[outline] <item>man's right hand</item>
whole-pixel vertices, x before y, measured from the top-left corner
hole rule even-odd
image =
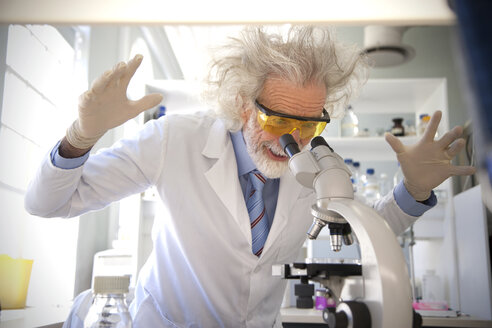
[[[100,77],[94,81],[91,88],[80,96],[78,109],[79,117],[67,131],[66,140],[74,147],[80,149],[89,149],[109,130],[120,125],[129,120],[135,117],[142,112],[159,104],[162,100],[162,95],[158,94],[152,94],[142,97],[140,100],[134,101],[127,99],[127,88],[132,77],[142,61],[142,55],[137,55],[127,63],[123,62],[118,63],[112,70],[108,70]]]

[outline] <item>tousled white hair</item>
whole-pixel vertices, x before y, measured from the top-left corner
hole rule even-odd
[[[246,27],[236,38],[229,38],[229,42],[217,50],[211,64],[210,72],[206,80],[207,87],[204,93],[205,99],[213,104],[217,116],[223,120],[230,131],[238,131],[242,126],[241,111],[249,107],[260,94],[266,79],[272,76],[277,76],[301,86],[313,82],[325,85],[327,93],[325,107],[332,117],[341,117],[350,100],[359,93],[360,88],[367,81],[368,67],[367,60],[356,45],[350,45],[339,42],[335,38],[333,29],[329,27],[301,26],[292,26],[287,33],[267,33],[265,27]]]

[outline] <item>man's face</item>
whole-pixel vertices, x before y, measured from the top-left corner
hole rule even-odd
[[[270,78],[266,80],[262,93],[258,97],[257,101],[275,112],[298,116],[311,117],[320,117],[325,103],[326,95],[325,86],[316,84],[309,84],[303,87],[299,87],[290,82],[276,78]],[[279,142],[279,136],[267,132],[261,129],[257,120],[257,108],[249,108],[242,113],[243,124],[243,134],[249,155],[258,169],[269,178],[277,178],[281,176],[287,168],[289,158],[285,154]],[[308,144],[310,139],[300,139],[299,135],[299,131],[295,130],[292,134],[301,148]]]

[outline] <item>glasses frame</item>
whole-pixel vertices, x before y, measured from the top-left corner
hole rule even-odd
[[[255,99],[255,104],[258,109],[262,112],[268,116],[275,116],[293,119],[301,121],[307,121],[324,122],[329,123],[331,119],[330,118],[329,114],[324,107],[322,112],[324,116],[320,117],[307,117],[291,115],[282,113],[276,112],[268,108],[260,103],[256,100]]]

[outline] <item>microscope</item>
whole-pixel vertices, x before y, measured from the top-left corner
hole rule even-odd
[[[316,202],[312,205],[311,212],[314,218],[313,223],[307,234],[309,239],[316,239],[321,230],[326,226],[330,233],[330,244],[333,251],[340,251],[342,244],[350,245],[354,242],[353,232],[360,247],[361,260],[347,261],[333,261],[329,263],[304,263],[282,264],[274,267],[272,271],[274,275],[287,279],[299,279],[306,284],[308,280],[316,281],[325,287],[335,301],[336,308],[326,308],[323,312],[323,318],[330,328],[394,328],[421,327],[421,317],[413,311],[411,285],[404,256],[395,235],[385,220],[372,208],[354,199],[353,187],[350,179],[351,173],[341,157],[332,150],[323,137],[316,137],[311,142],[311,150],[301,151],[291,134],[286,134],[279,139],[285,153],[290,157],[289,169],[299,183],[314,190],[316,195]],[[305,289],[295,293],[304,298],[309,294]]]

